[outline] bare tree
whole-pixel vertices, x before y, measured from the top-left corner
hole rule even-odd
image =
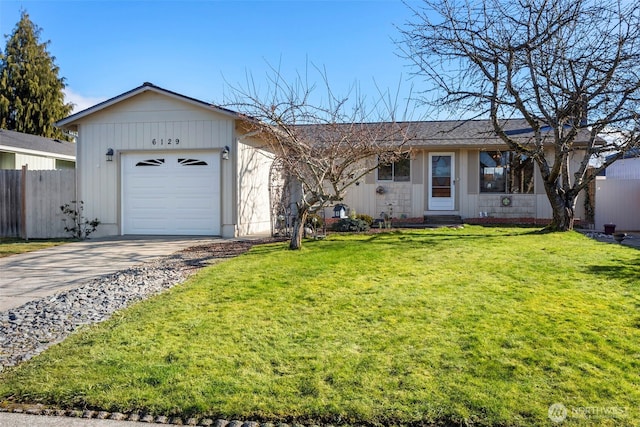
[[[403,28],[399,46],[417,68],[417,74],[425,77],[431,87],[422,94],[429,104],[481,117],[489,116],[494,131],[511,150],[535,160],[542,174],[545,190],[553,210],[553,220],[546,230],[563,231],[573,229],[575,205],[579,192],[585,189],[596,174],[639,144],[638,132],[640,84],[640,3],[608,0],[450,0],[434,1],[426,0],[422,8],[413,9],[413,20]],[[525,118],[530,128],[510,133],[504,129],[507,118]],[[617,153],[601,164],[593,174],[586,174],[592,158],[611,152]],[[612,142],[598,136],[612,131],[621,131],[624,137]],[[571,168],[571,160],[580,166]]]
[[[359,95],[339,97],[332,92],[325,73],[317,70],[325,89],[322,96],[317,98],[317,87],[299,75],[291,82],[284,81],[279,70],[273,69],[265,92],[261,93],[250,77],[244,87],[234,87],[230,105],[253,119],[246,122],[254,124],[245,131],[260,134],[266,148],[275,155],[299,188],[296,204],[296,212],[289,249],[301,249],[305,224],[309,215],[344,198],[348,187],[382,164],[394,162],[409,151],[405,144],[408,138],[404,124],[394,122],[394,111],[388,97],[381,96],[379,101],[368,107],[365,99]]]

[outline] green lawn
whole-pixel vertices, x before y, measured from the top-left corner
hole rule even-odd
[[[0,258],[2,257],[34,251],[59,245],[70,242],[70,239],[58,239],[36,240],[27,240],[12,238],[0,238]]]
[[[246,254],[201,271],[187,283],[121,313],[105,323],[90,327],[23,365],[0,375],[0,397],[26,401],[118,411],[142,410],[158,414],[204,415],[229,419],[367,424],[451,423],[506,426],[552,425],[547,414],[550,404],[561,403],[568,409],[566,425],[637,425],[640,421],[640,250],[596,242],[575,233],[537,235],[531,229],[467,227],[463,229],[420,230],[366,235],[330,236],[327,240],[307,242],[302,251],[286,251],[286,244],[258,246]]]

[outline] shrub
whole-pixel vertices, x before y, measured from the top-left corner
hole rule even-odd
[[[357,214],[355,219],[359,219],[365,222],[370,226],[371,226],[374,220],[372,216],[365,214]]]
[[[322,227],[324,222],[322,217],[317,214],[309,214],[306,221],[305,225],[311,227],[316,228],[320,228]]]
[[[368,231],[370,227],[368,223],[361,219],[344,218],[337,222],[334,226],[336,231],[345,232],[357,232]]]
[[[75,200],[61,206],[60,205],[61,212],[68,218],[64,218],[61,220],[65,223],[64,230],[72,235],[72,237],[81,240],[88,238],[88,236],[96,230],[100,222],[97,218],[90,220],[83,217],[83,201],[76,202]]]

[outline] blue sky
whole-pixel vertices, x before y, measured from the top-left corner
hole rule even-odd
[[[40,41],[50,40],[49,50],[60,69],[60,76],[66,78],[69,99],[81,109],[134,88],[147,81],[182,94],[222,105],[230,84],[244,83],[247,73],[260,85],[264,85],[269,64],[280,68],[285,77],[304,72],[308,62],[325,68],[333,90],[344,95],[355,83],[369,99],[377,97],[379,90],[398,92],[401,99],[409,97],[411,85],[415,94],[423,82],[410,79],[412,69],[408,61],[399,57],[399,48],[393,41],[401,38],[397,26],[402,26],[413,16],[409,7],[398,0],[320,1],[297,0],[233,1],[162,1],[26,0],[20,1],[0,0],[0,35],[10,35],[19,19],[22,7],[28,12],[32,21],[41,28]],[[417,6],[419,0],[409,0],[408,5]],[[419,110],[409,118],[419,120]],[[3,37],[1,48],[7,43]]]

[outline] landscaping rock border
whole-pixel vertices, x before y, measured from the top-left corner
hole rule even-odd
[[[279,423],[217,419],[204,417],[191,417],[187,418],[179,417],[156,416],[149,414],[135,412],[128,414],[116,412],[81,410],[67,410],[47,408],[41,405],[24,405],[20,406],[4,407],[0,406],[0,413],[4,412],[13,413],[25,414],[37,416],[49,416],[122,421],[130,421],[135,422],[185,426],[214,427],[319,427],[314,424],[305,425],[298,423]]]
[[[275,242],[274,238],[260,240],[232,240],[192,247],[152,261],[108,275],[93,279],[77,287],[60,292],[54,295],[29,302],[19,307],[0,312],[0,372],[7,367],[14,366],[31,358],[64,339],[79,328],[106,320],[116,311],[182,283],[194,272],[221,259],[233,257],[245,252],[257,244]]]

